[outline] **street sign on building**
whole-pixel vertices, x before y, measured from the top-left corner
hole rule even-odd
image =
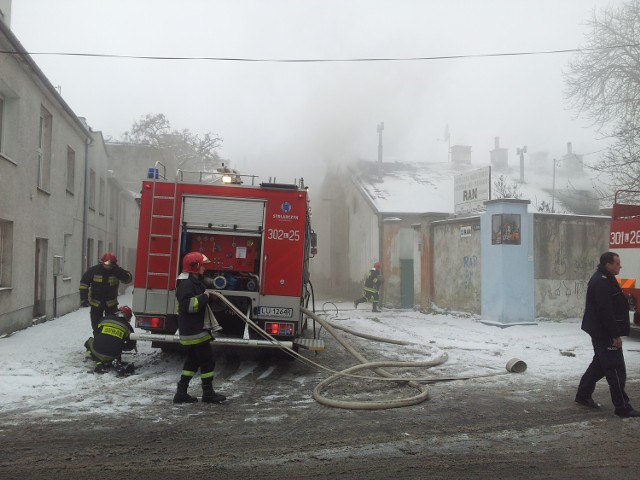
[[[485,210],[484,202],[491,199],[490,184],[491,186],[491,167],[487,166],[473,171],[454,176],[454,207],[455,214],[462,214],[480,212]]]

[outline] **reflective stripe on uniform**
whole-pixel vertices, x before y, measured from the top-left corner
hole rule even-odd
[[[193,313],[194,313],[198,312],[199,304],[198,298],[196,297],[192,297],[189,302],[188,311],[188,312]]]
[[[116,338],[123,339],[125,335],[125,333],[122,329],[111,326],[103,326],[101,332],[103,334],[104,334],[116,337]]]
[[[194,345],[202,343],[207,342],[213,339],[210,333],[204,331],[194,335],[180,335],[180,345]]]

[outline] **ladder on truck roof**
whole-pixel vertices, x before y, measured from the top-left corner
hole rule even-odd
[[[160,162],[156,162],[152,177],[151,202],[151,213],[149,219],[149,232],[147,250],[145,286],[147,294],[147,304],[149,299],[148,295],[155,294],[165,296],[165,311],[168,312],[169,306],[169,297],[168,293],[172,285],[171,271],[172,267],[171,262],[174,252],[173,234],[175,226],[175,210],[177,190],[177,183],[174,182],[173,196],[159,195],[156,187],[158,178],[166,179],[166,167]],[[155,239],[161,244],[168,244],[168,251],[152,250],[152,243]],[[152,271],[151,264],[156,265],[162,265],[161,271]],[[162,280],[159,282],[155,281],[150,289],[150,278]],[[170,222],[171,226],[167,235],[166,224]],[[159,175],[159,167],[162,167],[162,175]],[[152,302],[157,305],[157,301]]]

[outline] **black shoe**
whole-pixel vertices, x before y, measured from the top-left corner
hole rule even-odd
[[[197,398],[185,393],[184,393],[179,392],[174,395],[173,402],[175,404],[190,403],[194,403],[199,402]]]
[[[354,309],[357,309],[358,305],[358,302],[356,301],[354,301]]]
[[[100,363],[99,365],[98,363],[94,369],[94,373],[101,374],[107,373],[111,368],[111,364],[104,363]]]
[[[211,391],[213,392],[203,392],[202,401],[204,403],[220,403],[226,400],[226,396],[223,395],[215,392],[216,391]]]
[[[622,418],[636,417],[640,417],[640,412],[632,408],[629,408],[629,409],[618,412],[616,412],[616,415]]]
[[[135,370],[135,367],[133,363],[121,362],[116,368],[116,372],[118,377],[124,377],[133,374]]]
[[[584,399],[583,399],[576,397],[575,402],[583,406],[590,408],[596,409],[600,409],[602,405],[594,401],[591,397]]]

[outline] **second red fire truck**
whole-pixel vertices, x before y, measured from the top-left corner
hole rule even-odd
[[[640,336],[640,191],[622,190],[616,192],[612,210],[609,241],[609,249],[621,255],[622,270],[619,276],[618,281],[629,299],[630,307],[633,311],[632,334]]]

